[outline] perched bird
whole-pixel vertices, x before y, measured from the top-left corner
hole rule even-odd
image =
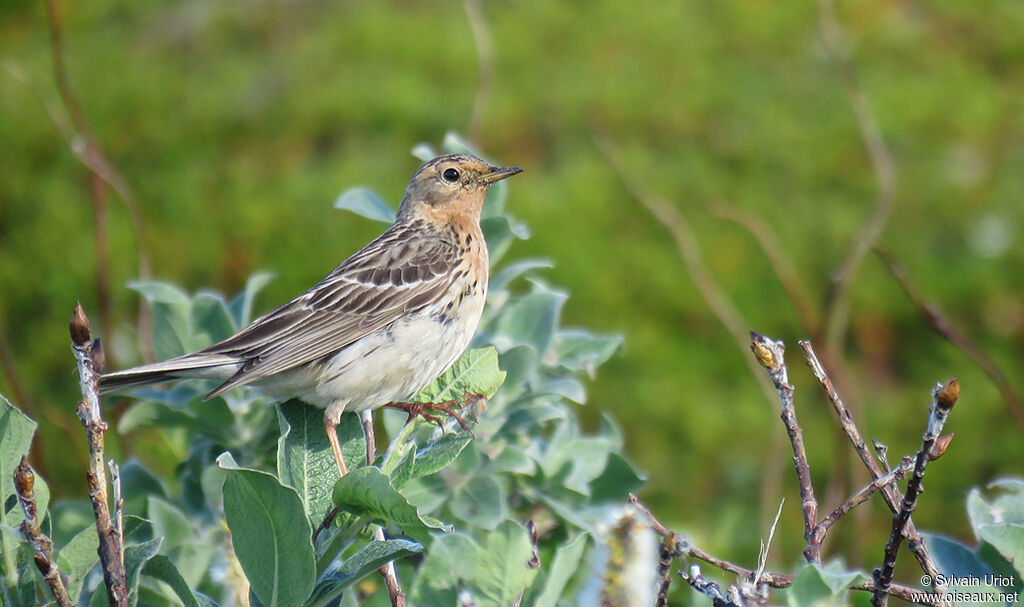
[[[324,423],[341,476],[347,474],[336,430],[343,411],[361,412],[410,398],[450,367],[467,347],[482,316],[488,281],[488,253],[479,222],[485,194],[494,183],[523,171],[518,167],[496,167],[468,154],[448,154],[430,160],[413,175],[402,198],[395,223],[305,293],[253,321],[235,335],[198,352],[101,376],[100,390],[108,391],[186,378],[208,378],[223,382],[206,396],[208,400],[236,387],[254,383],[270,396],[281,399],[297,398],[325,409]]]

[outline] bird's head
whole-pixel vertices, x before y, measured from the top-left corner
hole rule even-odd
[[[491,166],[486,162],[469,154],[448,154],[434,158],[423,165],[412,177],[403,196],[398,213],[399,221],[420,218],[439,223],[453,223],[462,220],[479,221],[481,210],[486,193],[493,184],[500,180],[522,172],[522,168],[514,166],[504,167]]]

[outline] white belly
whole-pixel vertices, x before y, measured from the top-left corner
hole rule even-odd
[[[319,364],[306,366],[277,374],[260,384],[267,393],[283,398],[297,398],[327,409],[326,415],[336,422],[344,411],[362,411],[379,407],[389,402],[407,400],[416,394],[453,364],[467,347],[478,325],[485,297],[480,294],[463,299],[461,311],[453,316],[459,319],[446,322],[430,308],[394,322],[386,328],[363,337]]]

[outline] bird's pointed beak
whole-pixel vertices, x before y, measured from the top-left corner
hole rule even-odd
[[[485,185],[490,185],[498,181],[517,174],[523,172],[523,168],[517,166],[501,167],[497,167],[491,166],[488,171],[480,176],[477,180],[477,182]]]

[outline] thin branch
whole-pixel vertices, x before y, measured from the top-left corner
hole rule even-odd
[[[754,570],[714,556],[702,550],[688,541],[681,535],[668,530],[633,494],[629,494],[629,501],[649,518],[654,531],[664,538],[671,534],[675,535],[675,556],[695,558],[710,564],[723,571],[732,573],[745,580],[752,581],[759,574]],[[899,584],[892,584],[889,591],[890,595],[900,598],[909,602],[936,607],[942,607],[942,603],[930,600],[927,593],[911,587]],[[757,579],[769,587],[779,589],[791,586],[795,578],[793,574],[763,571]],[[874,591],[873,582],[865,582],[849,588],[864,591]]]
[[[389,595],[392,607],[406,607],[406,596],[401,587],[395,569],[394,561],[390,561],[378,569],[384,579]],[[372,466],[376,458],[375,436],[372,410],[362,411],[361,418],[366,441],[366,466]],[[375,541],[385,541],[383,528],[375,525],[373,534]]]
[[[76,304],[69,326],[80,379],[80,385],[83,398],[79,403],[77,410],[78,416],[85,429],[89,445],[89,469],[87,473],[87,482],[96,522],[99,541],[99,553],[110,606],[126,607],[128,603],[124,562],[124,547],[120,531],[111,521],[107,498],[107,483],[104,465],[104,434],[108,425],[102,420],[98,389],[100,374],[104,365],[104,356],[99,341],[91,339],[89,321],[80,304]]]
[[[876,247],[875,251],[882,259],[893,276],[918,313],[930,328],[962,351],[983,370],[999,391],[1010,412],[1022,433],[1024,433],[1024,406],[1017,397],[1007,378],[992,359],[972,340],[964,333],[942,312],[938,306],[922,297],[911,281],[904,268],[889,252]]]
[[[781,406],[781,418],[785,425],[792,446],[794,466],[798,478],[801,497],[801,505],[804,519],[806,547],[803,554],[808,561],[817,563],[821,561],[821,547],[813,531],[816,524],[817,508],[802,431],[796,416],[793,397],[794,389],[788,382],[788,374],[784,359],[784,345],[782,341],[776,341],[755,332],[751,331],[751,349],[757,361],[767,370],[777,390]]]
[[[835,14],[833,0],[819,0],[819,27],[825,51],[835,65],[845,88],[851,109],[874,171],[879,190],[874,210],[861,227],[852,244],[847,256],[834,276],[826,309],[825,334],[826,344],[837,353],[842,351],[848,326],[849,312],[849,288],[866,255],[878,240],[888,221],[895,201],[897,184],[895,163],[881,132],[868,100],[860,86],[850,59],[842,49],[842,31]]]
[[[807,364],[821,385],[837,416],[838,422],[874,481],[887,474],[872,455],[861,435],[848,409],[836,391],[832,382],[817,356],[810,342],[805,340],[798,342],[804,352]],[[938,577],[938,572],[913,521],[909,521],[905,528],[905,533],[908,539],[908,546],[914,554],[924,572],[933,578]],[[899,491],[890,484],[881,487],[881,496],[892,512],[898,512],[898,504],[901,498]]]
[[[822,542],[830,529],[838,521],[856,507],[866,502],[872,495],[886,487],[893,485],[903,478],[913,467],[913,460],[910,456],[906,456],[899,466],[885,475],[872,481],[838,506],[817,524],[815,532]]]
[[[74,156],[100,180],[115,190],[126,208],[136,241],[138,273],[141,280],[152,280],[152,269],[146,241],[143,220],[133,192],[126,179],[107,158],[93,133],[84,111],[71,85],[65,62],[63,28],[60,7],[57,0],[44,0],[50,34],[53,71],[59,95],[71,119],[71,126],[64,120],[54,120]],[[109,261],[109,246],[106,225],[106,201],[102,189],[95,180],[91,191],[94,207],[96,239],[97,255],[98,298],[102,301],[105,297],[109,300],[109,286],[104,286],[110,269],[101,267]],[[138,328],[147,362],[154,357],[151,331],[151,313],[144,301],[140,301],[139,324]],[[102,318],[105,332],[114,324],[109,318]],[[47,104],[52,116],[54,109]]]
[[[899,548],[904,538],[904,531],[916,506],[917,500],[923,489],[922,482],[927,466],[932,456],[932,448],[941,435],[943,426],[959,396],[960,390],[957,378],[952,378],[944,384],[936,384],[932,391],[932,404],[930,408],[928,424],[923,436],[921,449],[917,453],[916,462],[898,513],[894,516],[890,536],[885,548],[882,566],[874,570],[875,589],[871,603],[876,607],[885,607]]]
[[[63,577],[53,557],[52,542],[41,530],[34,490],[34,474],[25,457],[22,457],[14,472],[14,486],[25,518],[19,527],[32,547],[35,557],[35,564],[52,592],[59,607],[72,607],[73,603],[68,594]]]
[[[686,581],[696,591],[710,598],[714,607],[745,607],[741,597],[736,586],[729,586],[729,597],[722,593],[718,584],[704,577],[698,564],[692,562],[688,573],[679,572],[680,577]]]
[[[811,297],[776,234],[763,218],[747,210],[722,202],[718,202],[707,208],[710,213],[739,224],[747,229],[759,244],[767,260],[774,271],[794,308],[805,334],[813,335],[818,332],[821,320],[818,312],[811,302]]]
[[[480,0],[463,0],[464,8],[474,39],[478,64],[477,83],[468,130],[470,141],[479,144],[480,130],[483,123],[483,116],[490,99],[493,86],[495,67],[493,44],[482,9]]]

